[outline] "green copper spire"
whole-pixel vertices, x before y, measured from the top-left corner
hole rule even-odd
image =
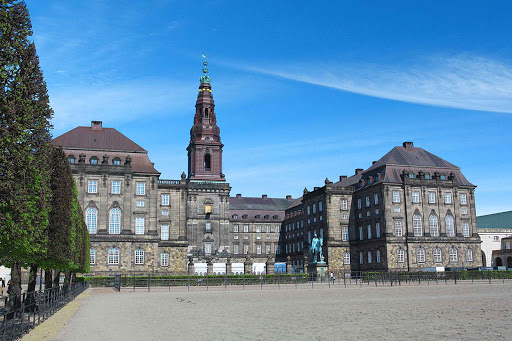
[[[203,66],[202,72],[204,73],[203,76],[200,77],[200,82],[203,83],[210,83],[211,78],[207,75],[208,71],[207,64],[208,64],[206,55],[204,53],[202,56],[204,59],[204,63],[203,61],[204,68]]]

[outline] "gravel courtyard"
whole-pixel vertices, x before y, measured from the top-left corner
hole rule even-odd
[[[75,314],[58,334],[57,340],[247,340],[344,340],[348,339],[367,340],[375,339],[390,340],[440,339],[449,340],[509,340],[512,333],[511,313],[512,305],[512,283],[483,284],[433,285],[390,287],[355,286],[346,288],[318,286],[313,289],[289,287],[273,288],[260,290],[190,291],[114,292],[110,289],[94,289]]]

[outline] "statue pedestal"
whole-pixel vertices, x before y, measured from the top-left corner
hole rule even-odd
[[[319,277],[323,277],[327,275],[327,264],[324,262],[318,262],[316,263],[312,263],[308,264],[308,273],[313,275],[312,276],[315,278]]]

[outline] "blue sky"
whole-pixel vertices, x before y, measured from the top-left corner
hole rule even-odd
[[[478,186],[476,194],[478,215],[512,209],[512,151],[511,131],[512,125],[512,20],[512,3],[507,1],[340,1],[336,2],[282,1],[245,2],[241,1],[53,1],[27,0],[34,31],[34,37],[55,114],[53,135],[57,136],[77,126],[89,126],[91,120],[102,120],[105,127],[114,127],[145,148],[164,179],[177,179],[187,166],[187,148],[202,64],[201,53],[207,53],[218,122],[224,147],[224,172],[232,187],[232,194],[241,193],[245,196],[300,196],[304,187],[322,186],[325,178],[333,180],[344,174],[351,175],[355,168],[367,168],[396,145],[409,141],[459,166],[470,181]]]

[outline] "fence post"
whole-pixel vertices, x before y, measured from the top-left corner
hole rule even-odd
[[[245,290],[245,270],[244,268],[243,276],[242,281],[243,279],[243,290]]]
[[[455,271],[454,274],[454,283],[457,284],[457,271]]]
[[[206,276],[207,288],[207,292],[209,289],[209,277],[208,272]]]
[[[150,287],[151,283],[150,285],[151,280],[151,276],[152,275],[148,274],[148,292],[150,291]]]
[[[225,277],[225,284],[224,282],[225,286],[225,292],[227,289],[227,272],[226,270]]]
[[[187,287],[188,289],[186,290],[190,291],[190,273],[188,273],[187,278]]]
[[[170,293],[171,283],[171,275],[169,275],[169,291]]]
[[[504,281],[505,271],[502,271],[502,282],[504,285]]]
[[[135,273],[133,276],[133,285],[134,293],[136,288],[135,277]]]

